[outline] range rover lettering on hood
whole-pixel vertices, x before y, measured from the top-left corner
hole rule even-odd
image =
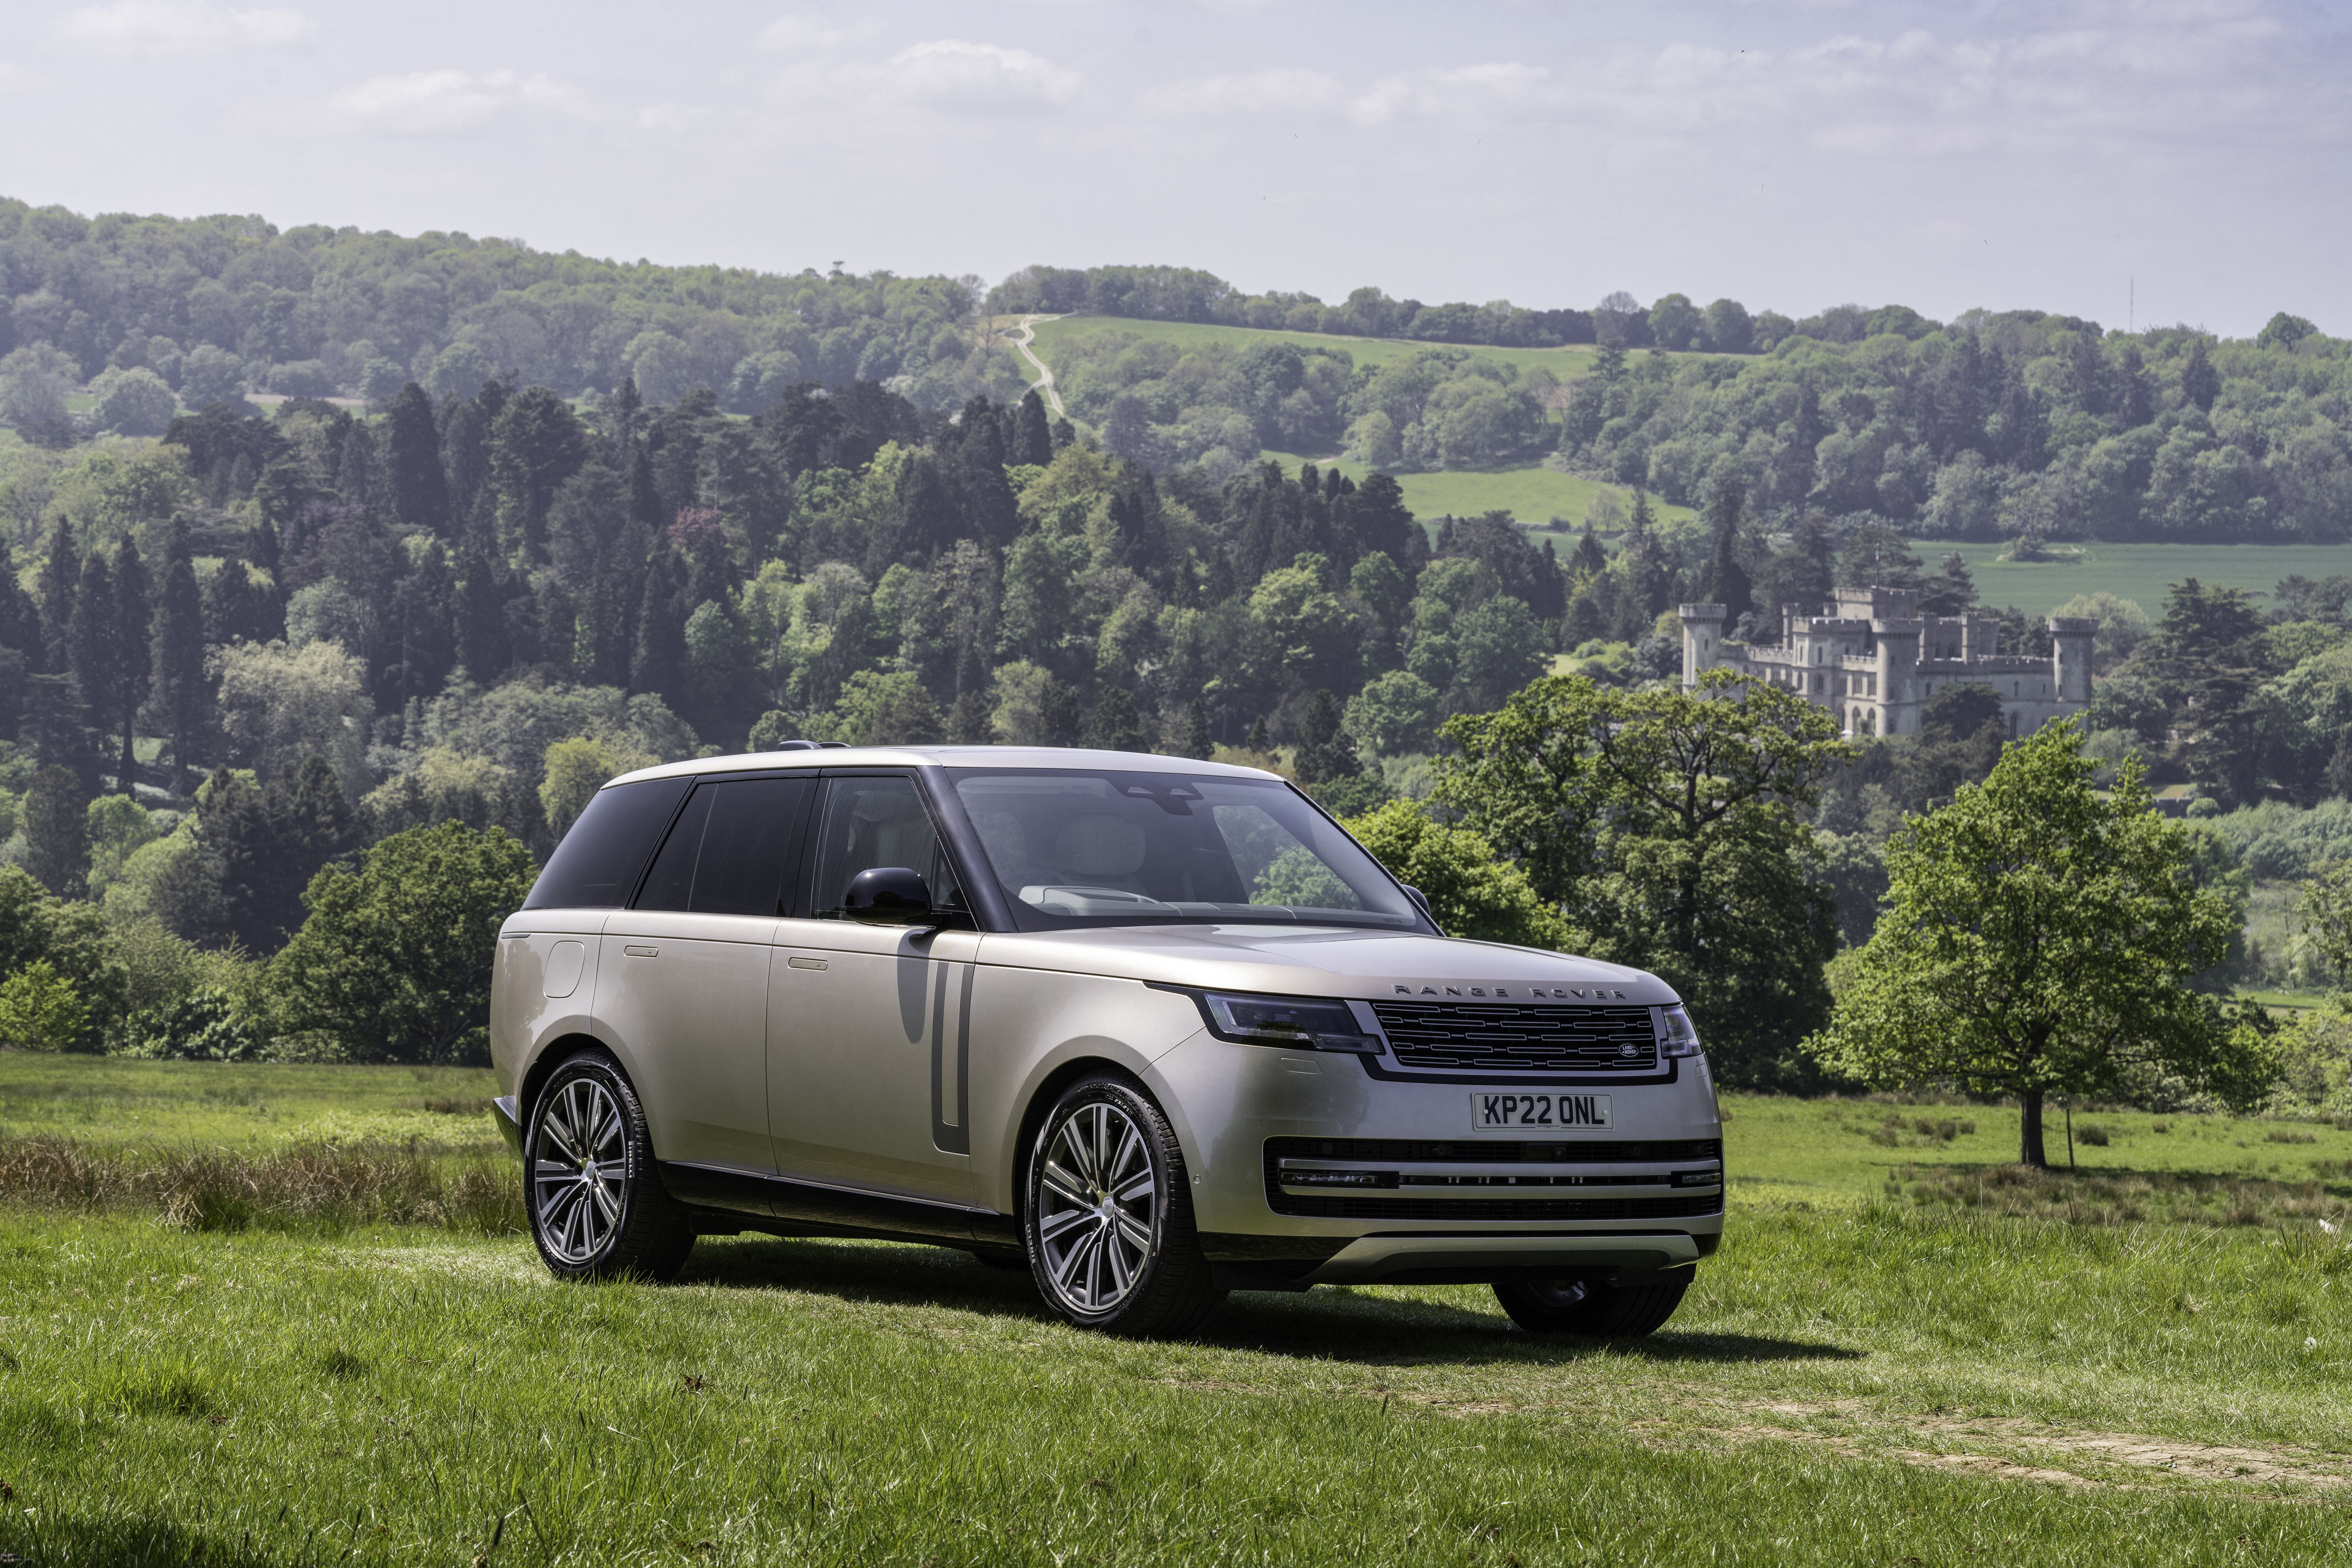
[[[1465,986],[1424,984],[1418,987],[1399,983],[1392,987],[1397,994],[1506,999],[1526,998],[1529,999],[1625,1000],[1628,995],[1623,989],[1597,986],[1586,987],[1549,987],[1522,984],[1515,990],[1498,984],[1491,987],[1474,985]]]

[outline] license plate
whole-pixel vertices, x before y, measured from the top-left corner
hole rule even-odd
[[[1474,1131],[1538,1128],[1609,1128],[1612,1124],[1612,1100],[1609,1095],[1566,1093],[1520,1093],[1475,1091],[1470,1095]]]

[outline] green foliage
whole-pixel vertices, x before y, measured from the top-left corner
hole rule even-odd
[[[1962,788],[1950,805],[1906,822],[1887,847],[1888,906],[1840,993],[1834,1019],[1808,1046],[1834,1072],[1872,1083],[1949,1083],[1973,1094],[2015,1094],[2025,1106],[2021,1160],[2043,1164],[2039,1110],[2046,1095],[2119,1096],[2137,1073],[2177,1076],[2242,1104],[2260,1098],[2273,1071],[2266,1045],[2244,1018],[2231,1024],[2183,983],[2223,956],[2233,923],[2226,899],[2192,882],[2186,831],[2155,815],[2137,770],[2127,765],[2107,798],[2094,791],[2074,724],[2062,721],[2010,747],[1984,784]]]
[[[1519,868],[1496,856],[1492,846],[1476,833],[1435,823],[1416,802],[1392,801],[1342,824],[1394,877],[1426,896],[1440,927],[1452,936],[1557,951],[1576,951],[1583,945],[1571,927],[1538,893]]]
[[[162,436],[178,409],[178,399],[169,385],[151,369],[141,366],[103,371],[90,384],[97,402],[91,419],[100,429],[127,436]]]
[[[1829,999],[1820,966],[1836,949],[1835,905],[1811,877],[1814,842],[1795,808],[1812,804],[1820,778],[1851,753],[1830,714],[1775,688],[1712,670],[1695,690],[1613,691],[1576,677],[1547,677],[1517,694],[1496,713],[1454,718],[1443,731],[1458,752],[1440,758],[1435,802],[1523,870],[1538,894],[1590,936],[1591,955],[1656,972],[1686,1000],[1718,1071],[1728,1083],[1802,1084],[1808,1076],[1796,1045],[1826,1019]]]
[[[470,395],[498,371],[518,370],[526,383],[612,390],[630,373],[656,383],[659,402],[708,387],[733,412],[754,413],[793,382],[903,377],[925,407],[944,407],[1011,379],[978,351],[968,290],[950,278],[802,273],[611,262],[447,232],[408,237],[314,226],[282,230],[254,216],[87,218],[0,200],[0,262],[46,280],[26,323],[55,320],[54,341],[37,346],[59,361],[68,384],[111,366],[160,372],[193,407],[241,396],[247,384],[309,396],[336,389],[387,405],[413,375],[435,399]]]
[[[477,833],[453,822],[396,834],[364,852],[357,871],[332,864],[319,873],[303,897],[310,917],[270,965],[274,1033],[310,1037],[343,1059],[440,1063],[486,1060],[490,958],[499,923],[527,895],[536,870],[524,847],[497,828]]]
[[[574,737],[554,742],[547,748],[537,798],[551,836],[560,840],[602,785],[635,766],[647,765],[641,760],[618,757],[604,742],[586,737]]]
[[[82,1049],[91,1034],[89,1010],[70,981],[61,975],[47,959],[38,959],[9,973],[0,984],[0,1046],[24,1050],[68,1051]]]
[[[35,777],[24,801],[25,868],[45,889],[62,897],[79,897],[85,889],[89,866],[89,851],[85,816],[87,796],[75,774],[59,765],[44,767]]]
[[[125,1053],[155,1059],[205,1061],[238,1061],[254,1059],[260,1052],[265,1041],[242,996],[218,985],[201,985],[132,1016]]]

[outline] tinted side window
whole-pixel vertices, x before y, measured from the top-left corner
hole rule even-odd
[[[697,912],[774,916],[778,913],[786,863],[811,780],[768,778],[724,781],[702,787],[711,799],[689,906]]]
[[[677,819],[647,874],[633,907],[643,910],[686,911],[689,909],[697,859],[704,836],[714,787],[706,783],[698,787]]]
[[[828,784],[816,849],[813,910],[819,917],[838,913],[850,883],[862,870],[880,867],[905,867],[923,876],[937,908],[962,909],[962,893],[913,780],[902,777],[835,778]]]
[[[604,788],[594,796],[567,833],[536,882],[523,908],[616,908],[625,903],[658,837],[691,781],[684,778],[664,778]]]

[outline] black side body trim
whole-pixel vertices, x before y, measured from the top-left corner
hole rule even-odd
[[[938,1243],[962,1247],[976,1242],[998,1245],[1018,1245],[1018,1226],[1013,1216],[892,1195],[836,1188],[677,1162],[660,1163],[664,1186],[681,1203],[742,1215],[757,1223],[755,1227],[779,1235],[833,1236]]]

